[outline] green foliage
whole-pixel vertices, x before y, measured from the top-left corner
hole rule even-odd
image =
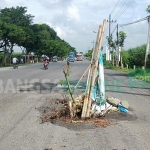
[[[70,46],[70,44],[58,37],[57,34],[53,28],[52,28],[46,24],[33,24],[32,25],[34,16],[27,14],[27,9],[26,7],[22,7],[16,6],[18,7],[15,7],[0,9],[0,48],[3,48],[5,52],[4,55],[4,60],[5,62],[5,57],[9,57],[7,55],[11,54],[13,51],[13,47],[16,45],[26,50],[26,53],[30,53],[33,52],[38,55],[43,55],[41,54],[50,55],[56,55],[60,57],[66,58],[68,55],[68,53],[72,51],[72,52],[76,53],[76,52],[75,48]]]
[[[128,75],[131,76],[138,76],[136,75],[140,76],[142,75],[142,76],[146,74],[146,71],[143,69],[138,69],[140,68],[130,71]]]
[[[128,51],[122,51],[121,53],[122,59],[122,61],[124,65],[125,67],[127,63],[129,66],[130,62],[130,55]]]
[[[135,65],[137,69],[139,67],[140,69],[143,65],[144,67],[145,54],[146,50],[146,46],[145,44],[140,46],[139,46],[135,48],[131,48],[126,51],[122,51],[121,53],[122,59],[122,61],[125,67],[127,63],[129,68],[133,68],[134,64]],[[147,67],[150,67],[150,55],[149,53],[148,58]]]
[[[92,57],[93,50],[89,50],[87,51],[89,52],[85,53],[85,57],[87,57],[91,59]]]
[[[119,46],[123,47],[124,45],[124,41],[126,37],[127,37],[125,32],[121,31],[119,33],[118,42]]]
[[[114,69],[114,67],[112,63],[113,62],[105,61],[104,62],[104,66],[108,69]]]
[[[129,72],[129,76],[131,76],[144,81],[149,82],[150,82],[150,69],[145,69],[147,70],[143,69],[137,69],[135,70],[131,70],[133,71]]]
[[[148,5],[146,9],[147,12],[150,13],[150,5]]]
[[[0,16],[2,21],[5,22],[9,23],[10,24],[14,24],[18,26],[28,26],[32,23],[33,19],[34,16],[30,15],[31,14],[26,14],[27,10],[27,8],[26,7],[22,7],[21,5],[21,7],[17,6],[16,8],[14,7],[1,9],[0,12]]]
[[[130,56],[129,59],[129,66],[132,67],[133,67],[134,64],[136,67],[142,67],[144,64],[145,55],[146,49],[146,45],[141,45],[143,46],[139,46],[135,48],[129,49],[128,52]]]
[[[109,38],[108,35],[106,38],[108,41],[109,48],[110,47],[114,49],[116,49],[116,42],[114,40],[113,42],[112,33]]]

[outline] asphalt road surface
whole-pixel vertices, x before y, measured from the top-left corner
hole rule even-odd
[[[121,100],[127,100],[130,105],[129,114],[107,115],[109,119],[115,122],[106,128],[92,128],[84,126],[76,128],[76,125],[70,125],[75,127],[70,127],[70,128],[58,125],[48,122],[41,125],[39,120],[40,114],[37,108],[43,104],[47,98],[53,98],[51,99],[62,97],[62,89],[57,85],[59,81],[64,80],[63,66],[67,62],[58,62],[54,63],[50,62],[49,69],[44,71],[42,63],[33,64],[25,66],[20,66],[18,70],[11,67],[5,68],[0,68],[0,150],[43,150],[47,148],[53,148],[53,150],[93,150],[143,150],[150,149],[150,133],[149,135],[150,127],[150,84],[128,77],[126,73],[117,72],[109,69],[105,69],[106,96],[119,98]],[[72,84],[76,83],[89,65],[89,61],[85,60],[81,62],[75,62],[70,64],[71,71],[69,78]],[[81,92],[84,88],[86,81],[85,77],[77,92]]]

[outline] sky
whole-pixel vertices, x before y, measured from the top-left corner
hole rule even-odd
[[[33,23],[45,23],[47,24],[56,31],[58,36],[63,39],[67,42],[73,47],[75,47],[77,52],[81,52],[86,53],[88,50],[93,48],[93,42],[95,42],[96,38],[99,25],[102,25],[104,19],[109,20],[109,14],[111,14],[111,19],[114,23],[111,23],[110,33],[113,33],[113,39],[116,40],[116,30],[114,30],[117,24],[126,24],[146,17],[148,14],[146,11],[147,6],[150,5],[150,0],[94,0],[96,1],[90,0],[1,0],[1,4],[0,8],[2,9],[6,7],[13,7],[20,6],[27,7],[27,14],[30,14],[34,16]],[[127,36],[125,40],[124,49],[133,48],[147,43],[148,29],[148,24],[147,20],[141,22],[123,27],[119,27],[119,31],[124,31]],[[109,22],[106,23],[105,33],[103,39],[103,46],[105,50],[107,43],[106,36],[108,36],[109,30]],[[16,47],[15,51],[20,51]]]

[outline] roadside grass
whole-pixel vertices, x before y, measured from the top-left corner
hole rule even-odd
[[[111,63],[104,63],[105,68],[110,69],[111,69],[119,71],[128,73],[134,69],[130,69],[118,67],[113,66]]]
[[[150,83],[150,69],[144,69],[146,70],[142,69],[138,69],[140,68],[133,70],[130,72],[129,71],[129,76],[131,76],[143,81],[145,81],[149,83]]]
[[[128,76],[133,77],[140,80],[150,83],[150,69],[142,69],[138,68],[134,70],[135,69],[120,68],[119,66],[119,68],[112,65],[113,64],[107,63],[104,65],[106,67],[104,68],[111,69],[119,71],[128,73]]]

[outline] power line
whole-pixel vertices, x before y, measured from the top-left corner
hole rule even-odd
[[[128,1],[126,0],[123,4],[121,8],[118,12],[114,17],[113,19],[115,19],[115,18],[120,12],[126,3]]]
[[[129,25],[143,21],[147,19],[148,19],[149,16],[146,17],[141,19],[140,19],[130,23],[124,24],[120,24],[119,26],[121,27]]]
[[[129,1],[129,2],[123,10],[122,10],[120,15],[118,15],[116,19],[118,19],[126,10],[134,0],[133,0]]]
[[[118,0],[115,6],[110,14],[112,14],[120,0]]]

